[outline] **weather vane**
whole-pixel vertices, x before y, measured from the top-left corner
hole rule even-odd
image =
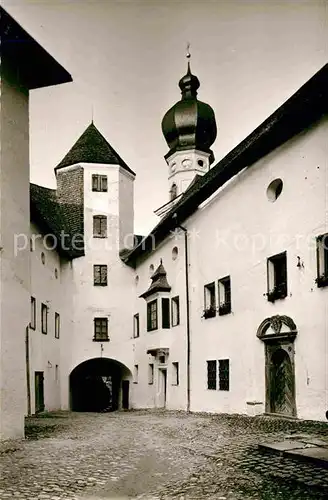
[[[187,59],[190,59],[191,56],[190,51],[190,44],[188,41],[187,45],[186,54]]]

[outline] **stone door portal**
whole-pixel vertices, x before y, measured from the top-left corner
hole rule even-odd
[[[257,336],[265,343],[265,360],[266,412],[288,416],[296,416],[295,383],[294,352],[294,343],[297,333],[296,326],[292,319],[287,316],[280,316],[276,315],[263,321],[257,331]]]

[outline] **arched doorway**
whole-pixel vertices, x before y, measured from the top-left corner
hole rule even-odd
[[[129,404],[129,381],[131,377],[131,372],[125,365],[115,360],[107,358],[96,358],[85,361],[74,368],[70,375],[70,391],[71,409],[74,411],[96,412],[107,411],[113,411],[122,407],[128,410]]]
[[[295,383],[294,354],[294,343],[297,333],[296,326],[292,319],[286,316],[279,316],[278,315],[267,319],[262,322],[258,330],[257,335],[265,344],[265,373],[266,395],[266,412],[290,416],[296,416]]]

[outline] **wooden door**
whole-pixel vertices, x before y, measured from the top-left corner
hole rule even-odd
[[[281,415],[291,416],[295,414],[295,393],[294,389],[295,385],[294,374],[294,369],[289,355],[287,351],[278,346],[274,346],[268,349],[269,363],[269,372],[267,381],[269,384],[268,392],[269,400],[269,411],[272,413],[283,414]]]

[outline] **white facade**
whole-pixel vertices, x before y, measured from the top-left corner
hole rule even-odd
[[[30,218],[28,152],[28,94],[1,80],[0,258],[1,268],[0,432],[2,439],[23,435],[24,414],[59,409],[92,410],[163,407],[180,410],[255,414],[267,412],[307,419],[325,420],[328,409],[327,377],[328,355],[327,328],[328,252],[324,252],[320,237],[327,234],[328,166],[327,115],[258,160],[244,165],[235,176],[226,176],[224,184],[174,226],[169,226],[160,242],[149,249],[145,240],[134,262],[124,263],[128,250],[135,249],[133,185],[135,176],[92,124],[89,131],[98,143],[100,153],[114,160],[100,163],[80,160],[58,167],[56,201],[63,215],[62,226],[75,221],[83,234],[70,234],[84,238],[84,252],[74,255],[60,245],[55,247],[45,237],[51,225],[44,213],[36,210]],[[191,148],[187,151],[176,151],[168,158],[170,187],[175,183],[181,196],[172,209],[178,211],[190,194],[186,189],[197,174],[206,174],[209,169],[209,154]],[[272,292],[283,284],[286,293],[272,299]],[[158,226],[164,229],[170,214],[169,209]],[[100,189],[94,189],[94,176],[102,177]],[[316,280],[322,276],[327,280],[320,288]],[[215,180],[215,166],[207,178]],[[75,144],[74,155],[80,154]]]

